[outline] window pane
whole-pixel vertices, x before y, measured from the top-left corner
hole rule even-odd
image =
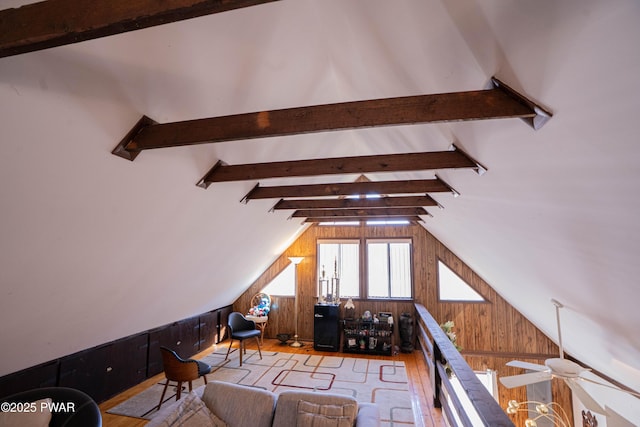
[[[477,301],[475,302],[485,301],[485,299],[460,277],[441,261],[438,261],[438,277],[439,299],[442,301]]]
[[[266,287],[261,290],[261,292],[271,295],[287,296],[291,296],[295,295],[295,266],[292,262],[270,282]]]
[[[411,281],[410,260],[411,262],[410,245],[407,243],[391,243],[389,245],[391,265],[390,266],[391,292],[391,297],[400,298],[411,298]]]
[[[389,271],[388,260],[387,247],[386,243],[371,243],[367,245],[368,255],[368,295],[371,297],[389,297],[389,292],[388,269]]]
[[[318,243],[318,279],[322,278],[322,271],[324,267],[326,278],[330,280],[334,274],[334,270],[337,263],[337,271],[340,282],[340,297],[359,297],[359,243],[356,242],[352,243]]]
[[[412,298],[411,258],[411,247],[410,243],[406,241],[400,242],[368,242],[367,247],[368,271],[368,296],[374,298]]]

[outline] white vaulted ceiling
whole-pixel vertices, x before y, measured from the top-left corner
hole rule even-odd
[[[640,113],[640,4],[635,1],[560,0],[556,2],[403,0],[284,0],[89,41],[0,59],[0,285],[1,375],[69,353],[233,302],[301,229],[300,221],[287,220],[289,212],[268,212],[274,201],[238,202],[257,182],[214,184],[205,190],[194,185],[219,158],[230,164],[347,156],[447,150],[452,141],[489,169],[482,177],[468,170],[439,171],[439,175],[462,195],[433,194],[445,208],[424,219],[424,226],[552,339],[557,339],[552,297],[563,302],[564,348],[585,363],[636,390],[640,390],[640,262],[640,226],[636,218],[640,207],[640,149],[636,126]],[[143,114],[159,123],[326,103],[483,89],[494,75],[552,112],[554,117],[538,132],[517,119],[402,126],[268,138],[145,151],[132,163],[110,153]],[[433,172],[369,174],[373,180],[433,177]],[[30,1],[4,0],[2,8],[17,7]],[[301,179],[277,179],[267,184],[296,183]],[[330,179],[349,182],[357,177],[350,175]],[[327,177],[316,177],[303,182],[327,182]]]

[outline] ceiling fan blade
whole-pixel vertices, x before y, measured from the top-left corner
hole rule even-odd
[[[607,427],[634,427],[635,425],[630,422],[619,414],[610,408],[605,405],[606,415],[606,423]]]
[[[500,382],[507,388],[513,388],[535,383],[546,381],[552,378],[551,374],[547,372],[532,372],[534,373],[529,373],[518,375],[503,377],[499,378]]]
[[[505,364],[508,366],[521,368],[536,371],[543,371],[548,370],[547,366],[531,363],[517,360],[513,360]]]
[[[569,378],[570,379],[565,379],[565,382],[576,396],[588,410],[602,414],[606,414],[606,410],[599,405],[587,392],[578,382],[577,380]]]

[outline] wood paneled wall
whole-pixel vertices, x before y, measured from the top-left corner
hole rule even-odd
[[[418,225],[396,226],[344,226],[334,227],[313,225],[306,230],[247,290],[233,305],[234,310],[246,313],[251,305],[251,299],[288,265],[290,256],[303,256],[304,260],[298,265],[299,333],[302,340],[313,341],[313,307],[316,301],[317,277],[316,248],[318,239],[348,239],[385,238],[408,238],[412,239],[413,255],[414,301],[406,302],[359,299],[354,301],[357,316],[369,309],[372,313],[383,311],[392,312],[398,320],[401,313],[408,312],[415,318],[413,303],[417,302],[425,306],[439,323],[454,320],[459,345],[463,347],[462,353],[472,369],[480,371],[490,369],[497,371],[500,377],[522,373],[522,370],[505,366],[507,362],[516,358],[534,363],[543,363],[546,358],[558,356],[558,347],[529,321],[503,299],[479,276],[423,227]],[[485,298],[486,302],[474,303],[445,302],[438,299],[438,259],[443,262]],[[294,333],[294,297],[272,297],[272,311],[266,333],[266,337],[274,337],[279,333]],[[552,389],[554,401],[561,403],[567,412],[571,411],[570,391],[563,383],[554,379]],[[499,384],[500,404],[505,407],[509,399],[526,400],[526,391],[524,387],[508,390]],[[516,425],[524,425],[523,417],[514,419]],[[396,327],[396,344],[400,342]]]

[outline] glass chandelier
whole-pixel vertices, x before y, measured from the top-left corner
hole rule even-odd
[[[507,414],[513,415],[519,412],[527,412],[529,416],[525,421],[524,427],[537,427],[537,420],[542,419],[547,419],[553,422],[553,425],[559,427],[571,427],[567,414],[560,405],[555,402],[547,404],[535,401],[529,401],[519,402],[515,400],[510,400],[506,409]],[[529,404],[535,405],[535,410],[530,408]]]

